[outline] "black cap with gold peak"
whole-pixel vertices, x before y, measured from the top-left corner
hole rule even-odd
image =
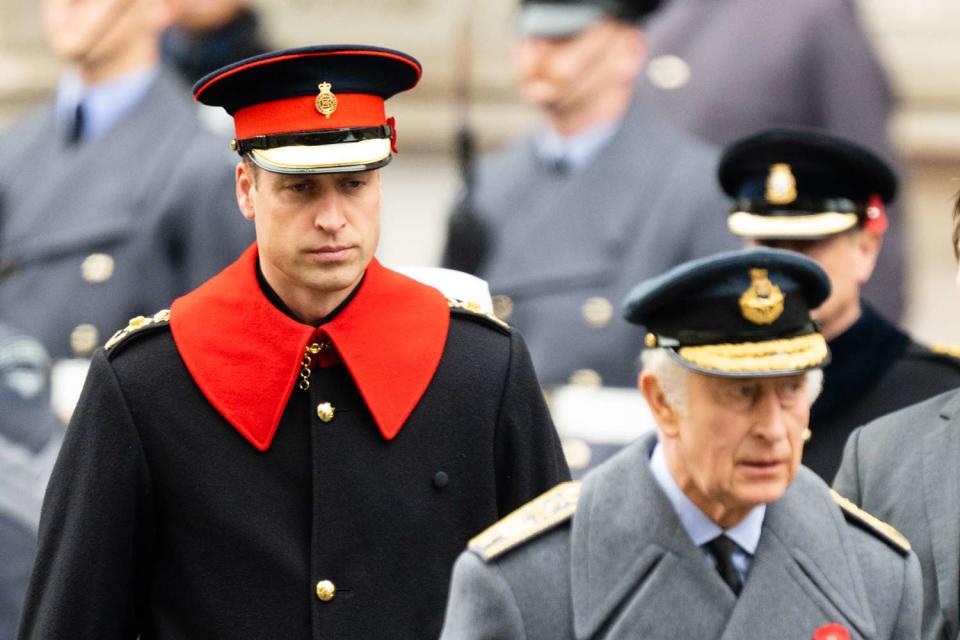
[[[646,327],[645,347],[665,347],[683,366],[712,375],[735,377],[787,375],[826,365],[830,351],[816,324],[810,319],[810,310],[819,306],[830,293],[830,282],[825,272],[813,261],[795,252],[764,248],[754,248],[723,253],[682,264],[664,274],[638,284],[624,301],[624,314],[627,321]]]
[[[735,142],[726,148],[720,159],[718,176],[723,189],[734,200],[728,219],[728,226],[735,235],[756,239],[815,239],[829,237],[860,225],[880,236],[886,230],[887,222],[884,206],[895,198],[897,187],[896,176],[888,164],[872,151],[854,142],[820,130],[801,128],[777,128],[763,131]]]
[[[233,147],[242,155],[248,154],[256,164],[267,170],[280,173],[322,173],[369,170],[388,164],[396,147],[396,123],[385,115],[385,100],[399,92],[412,88],[418,83],[422,70],[418,60],[400,51],[361,45],[323,45],[277,51],[243,60],[208,74],[194,85],[194,99],[205,104],[222,107],[234,117],[236,136]]]

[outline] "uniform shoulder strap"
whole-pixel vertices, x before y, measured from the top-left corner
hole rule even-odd
[[[109,358],[113,357],[136,336],[145,335],[159,329],[163,329],[169,327],[170,312],[167,308],[149,316],[138,316],[130,319],[126,327],[119,330],[106,342],[105,347]]]
[[[479,305],[474,302],[465,301],[454,298],[447,297],[448,304],[453,315],[459,316],[478,321],[505,334],[509,335],[510,331],[510,325],[493,314],[486,311]]]
[[[566,521],[574,514],[579,497],[581,486],[579,482],[563,482],[508,515],[472,539],[468,545],[469,550],[477,554],[486,561],[490,561]]]
[[[960,358],[960,345],[934,344],[929,347],[929,348],[932,353],[949,356],[950,357],[956,359]]]
[[[956,368],[960,368],[960,345],[933,344],[928,348],[923,348],[927,357],[934,358],[940,361],[948,363]]]
[[[852,524],[876,536],[903,555],[907,555],[911,549],[909,541],[891,525],[879,519],[858,507],[852,502],[835,491],[831,489],[830,493],[835,502],[839,505],[847,521]]]

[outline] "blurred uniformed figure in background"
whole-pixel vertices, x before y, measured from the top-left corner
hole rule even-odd
[[[652,17],[647,27],[650,63],[640,81],[640,91],[667,118],[685,130],[721,147],[763,128],[785,125],[816,127],[853,139],[892,160],[893,156],[887,128],[894,101],[888,78],[861,24],[854,0],[666,0],[664,8]],[[872,280],[864,289],[864,294],[884,315],[896,321],[902,315],[904,294],[903,233],[900,217],[892,214],[883,252]]]
[[[809,259],[790,252],[757,248],[701,259],[638,285],[627,300],[626,317],[648,329],[640,387],[655,416],[659,434],[639,441],[587,474],[582,483],[563,483],[475,537],[455,565],[442,640],[528,640],[669,638],[673,639],[866,638],[916,639],[920,628],[921,588],[919,563],[900,534],[832,494],[822,480],[799,463],[810,405],[817,393],[829,349],[809,314],[830,292],[826,274]]]
[[[397,143],[394,119],[386,116],[385,100],[418,84],[422,66],[404,52],[356,44],[283,50],[236,62],[198,81],[195,98],[232,114],[236,133],[236,201],[256,229],[258,239],[224,270],[159,313],[132,322],[94,355],[83,395],[70,425],[43,504],[37,561],[20,630],[23,639],[130,640],[141,638],[321,639],[334,638],[435,638],[439,633],[452,563],[471,535],[570,476],[522,336],[482,309],[484,284],[445,281],[468,300],[449,300],[438,290],[384,267],[374,258],[380,235],[381,169],[390,162]]]
[[[926,640],[957,638],[960,631],[960,470],[960,390],[954,390],[881,418],[855,431],[848,440],[840,469],[834,482],[834,488],[844,496],[890,522],[908,536],[921,563],[924,589],[923,632],[916,637]],[[960,199],[955,207],[953,241],[955,255],[960,256]],[[956,281],[960,286],[960,270]]]
[[[804,449],[803,462],[829,483],[837,471],[845,442],[855,428],[875,418],[960,386],[960,361],[918,344],[861,300],[861,288],[870,280],[887,228],[886,206],[896,197],[897,179],[889,165],[867,148],[838,136],[812,129],[782,128],[763,131],[733,143],[723,153],[718,174],[723,187],[734,201],[728,219],[730,230],[736,235],[762,245],[799,251],[818,262],[827,271],[833,286],[830,298],[813,313],[830,345],[832,360],[825,370],[824,390],[811,410],[811,438]]]
[[[489,282],[498,315],[520,329],[527,338],[540,381],[549,388],[572,383],[633,388],[637,376],[636,353],[643,334],[616,318],[614,305],[638,278],[656,274],[686,260],[737,245],[714,215],[726,205],[713,179],[717,154],[705,145],[678,132],[632,95],[647,50],[641,22],[658,6],[658,0],[528,0],[520,5],[518,67],[524,97],[538,109],[544,122],[535,132],[481,162],[466,197],[479,224],[464,237],[453,224],[447,243],[445,265],[475,272]],[[459,258],[482,237],[488,249],[479,265],[462,264]]]
[[[0,559],[0,638],[11,638],[15,636],[21,608],[28,584],[37,544],[37,532],[42,498],[63,434],[63,425],[50,410],[50,358],[37,340],[0,323]]]
[[[174,0],[45,0],[42,5],[45,30],[51,49],[67,66],[53,99],[0,136],[0,319],[36,336],[54,359],[88,357],[118,326],[147,309],[158,309],[221,269],[253,239],[252,227],[241,218],[235,200],[229,147],[202,129],[187,91],[176,76],[159,64],[159,36],[173,17]]]
[[[173,23],[163,34],[161,45],[162,57],[178,69],[185,79],[191,84],[210,72],[234,61],[263,53],[269,50],[261,32],[259,15],[248,0],[181,0]]]

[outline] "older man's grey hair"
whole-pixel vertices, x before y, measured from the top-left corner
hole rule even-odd
[[[692,372],[678,362],[663,348],[645,349],[641,354],[641,370],[655,375],[666,400],[674,410],[682,415],[686,413],[688,408],[688,382],[689,376]],[[805,387],[808,401],[812,405],[822,390],[823,378],[823,370],[818,368],[806,371]]]

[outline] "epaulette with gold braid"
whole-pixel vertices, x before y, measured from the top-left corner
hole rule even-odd
[[[113,352],[117,347],[131,336],[149,328],[157,328],[165,326],[169,323],[170,313],[169,309],[164,309],[151,316],[138,316],[130,319],[127,326],[118,331],[106,342],[105,347],[108,353]]]
[[[485,561],[489,561],[547,531],[570,518],[574,514],[579,497],[581,486],[579,482],[565,482],[560,484],[511,513],[472,539],[468,545],[469,550],[481,556]]]
[[[830,493],[835,502],[839,505],[848,521],[874,534],[896,550],[905,555],[911,550],[911,546],[907,538],[889,524],[879,519],[858,507],[852,502],[832,489]]]
[[[942,355],[946,355],[951,357],[960,359],[960,345],[934,344],[930,346],[930,351],[936,354]]]
[[[504,321],[493,314],[486,311],[478,304],[474,302],[460,300],[455,298],[447,297],[447,302],[452,312],[462,312],[474,318],[483,320],[492,324],[501,331],[510,332],[510,326]]]

